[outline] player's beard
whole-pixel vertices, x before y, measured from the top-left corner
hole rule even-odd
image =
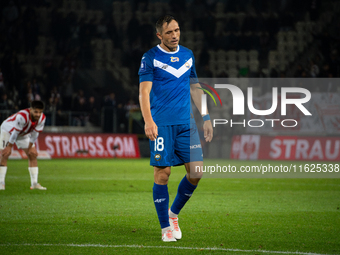
[[[178,46],[179,40],[175,43],[177,44],[172,44],[170,40],[169,43],[165,44],[166,47],[171,51],[176,51]]]
[[[32,115],[31,118],[34,122],[38,121],[40,117],[41,116],[36,116]]]

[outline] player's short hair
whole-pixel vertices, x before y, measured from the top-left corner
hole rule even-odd
[[[44,110],[45,106],[43,102],[39,100],[35,100],[30,103],[30,107],[33,109],[39,109]]]
[[[159,18],[156,23],[156,31],[160,33],[162,32],[164,22],[165,24],[166,22],[168,26],[170,22],[174,20],[178,23],[179,23],[177,19],[174,16],[170,15],[166,14],[168,15],[165,15]]]

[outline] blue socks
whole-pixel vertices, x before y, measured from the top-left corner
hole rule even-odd
[[[159,221],[162,229],[170,226],[169,221],[168,209],[169,205],[169,196],[168,189],[167,185],[161,185],[154,183],[153,190],[153,197]]]
[[[170,226],[169,221],[169,215],[168,211],[169,203],[169,196],[168,189],[167,185],[161,185],[154,183],[153,190],[153,197],[155,206],[160,224],[162,229],[166,228]],[[197,186],[193,185],[187,179],[185,175],[178,187],[178,191],[175,199],[171,207],[171,213],[178,214],[185,204],[190,198]]]
[[[178,214],[185,204],[190,198],[197,186],[191,184],[187,179],[185,175],[184,177],[181,181],[178,187],[178,191],[175,199],[171,207],[171,212],[175,213],[173,214]]]

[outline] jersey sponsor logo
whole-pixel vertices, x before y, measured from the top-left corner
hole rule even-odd
[[[177,78],[181,77],[184,74],[192,67],[193,61],[191,57],[189,60],[178,69],[175,68],[155,59],[154,60],[154,67],[157,67],[173,75]],[[167,65],[167,68],[165,69],[164,70],[163,66]]]
[[[201,148],[201,144],[198,144],[190,146],[190,149],[194,149]]]
[[[172,63],[173,62],[179,62],[179,58],[177,57],[170,57]]]
[[[160,154],[156,154],[154,157],[154,158],[156,161],[160,161],[161,159],[161,155]]]
[[[154,200],[155,203],[160,203],[166,200],[166,198],[162,198]]]
[[[160,68],[165,69],[169,66],[168,65],[164,65]]]
[[[55,133],[44,133],[39,134],[39,139],[37,140],[38,148],[42,150],[46,150],[51,156],[53,158],[139,158],[140,154],[138,140],[136,135],[116,134],[107,134],[93,133],[85,134],[65,133],[61,134]]]

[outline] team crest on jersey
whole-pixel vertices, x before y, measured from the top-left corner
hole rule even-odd
[[[156,161],[160,161],[161,159],[161,155],[160,154],[156,154],[154,157],[154,158]]]
[[[179,62],[179,58],[177,57],[171,57],[171,62]]]
[[[185,64],[185,67],[189,69],[190,67],[190,65],[187,61]]]

